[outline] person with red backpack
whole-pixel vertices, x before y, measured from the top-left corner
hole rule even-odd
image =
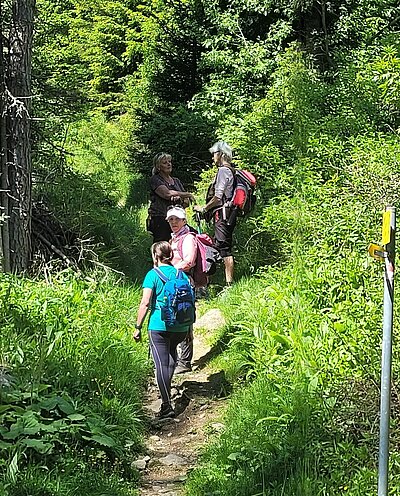
[[[219,168],[212,184],[210,185],[206,200],[207,202],[204,207],[194,206],[194,210],[201,213],[206,218],[213,218],[215,233],[215,245],[219,252],[224,262],[225,268],[225,278],[227,287],[233,283],[234,269],[234,260],[232,252],[233,238],[233,234],[236,224],[236,217],[231,215],[232,211],[232,207],[226,207],[225,204],[232,199],[235,186],[235,170],[232,164],[232,148],[224,141],[218,141],[209,150],[213,157],[213,162]]]

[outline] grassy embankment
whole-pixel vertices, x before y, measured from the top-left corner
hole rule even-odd
[[[78,494],[83,496],[136,494],[138,474],[130,463],[141,449],[146,422],[141,409],[144,389],[151,369],[148,359],[146,343],[139,345],[132,342],[131,334],[140,295],[139,281],[150,264],[148,235],[140,228],[142,211],[124,208],[120,201],[127,195],[128,187],[126,163],[121,159],[121,135],[124,127],[97,118],[71,131],[68,144],[73,151],[71,167],[49,172],[48,181],[36,195],[42,197],[61,223],[81,240],[81,266],[87,266],[84,272],[57,269],[58,264],[54,261],[46,272],[46,279],[0,275],[0,378],[1,382],[0,429],[0,494],[6,496],[72,496]],[[126,277],[114,271],[125,271]]]
[[[253,277],[241,279],[219,303],[228,320],[227,330],[219,336],[219,344],[227,349],[215,362],[237,386],[224,421],[225,430],[205,451],[201,466],[191,474],[187,487],[189,496],[217,495],[270,496],[362,495],[373,494],[377,486],[378,428],[383,283],[382,265],[367,255],[368,242],[380,241],[381,213],[378,208],[382,188],[389,187],[390,179],[396,172],[391,168],[398,162],[399,150],[397,141],[368,138],[349,147],[347,155],[341,157],[342,173],[322,183],[306,172],[293,194],[276,198],[263,211],[259,236],[264,238],[266,258],[271,250],[276,255],[275,262],[259,270]],[[400,460],[398,403],[395,393],[392,415],[390,478],[391,495],[400,491],[400,481],[397,468]],[[394,381],[397,382],[399,349],[395,340]],[[381,164],[379,177],[374,176],[377,162]]]

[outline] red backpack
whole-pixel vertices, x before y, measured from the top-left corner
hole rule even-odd
[[[234,189],[232,197],[226,204],[227,206],[238,208],[242,216],[248,214],[254,207],[256,200],[255,192],[256,182],[255,176],[250,171],[236,169],[234,173]]]
[[[209,276],[213,275],[216,271],[216,264],[222,261],[222,259],[218,251],[215,247],[213,240],[207,233],[197,233],[191,232],[186,235],[192,235],[195,237],[197,244],[197,250],[196,261],[190,272],[195,284],[195,287],[203,287],[207,285]],[[183,258],[182,244],[185,237],[184,235],[179,241],[177,247],[179,255]]]
[[[254,175],[250,171],[232,168],[231,169],[234,179],[234,184],[232,196],[230,199],[225,199],[224,207],[225,206],[232,209],[227,223],[229,224],[236,220],[237,215],[243,216],[248,214],[253,209],[256,202],[255,188],[256,188],[257,181]],[[210,222],[212,219],[216,210],[220,209],[222,207],[216,207],[209,210],[203,215],[206,222]],[[215,182],[209,186],[206,196],[206,203],[208,203],[215,194]]]

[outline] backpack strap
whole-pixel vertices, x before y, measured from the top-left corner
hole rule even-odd
[[[154,267],[153,269],[163,282],[166,283],[169,279],[168,277],[164,275],[162,271],[157,267]],[[182,278],[182,271],[178,269],[177,270],[176,278],[178,279]]]
[[[236,173],[237,171],[235,167],[229,166],[230,167],[226,167],[231,171],[233,177],[233,181],[232,194],[231,198],[227,198],[226,196],[225,203],[231,201],[235,193],[235,190],[237,186],[237,180]]]
[[[165,283],[169,280],[158,267],[154,267],[153,269],[159,277],[163,282],[164,283]]]

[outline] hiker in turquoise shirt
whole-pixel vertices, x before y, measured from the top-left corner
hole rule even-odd
[[[160,306],[163,302],[164,292],[164,283],[153,268],[146,275],[142,285],[143,291],[142,299],[140,303],[133,337],[138,342],[141,338],[141,330],[148,311],[150,310],[150,317],[148,326],[150,347],[155,365],[156,371],[156,379],[162,402],[157,418],[170,418],[176,416],[171,401],[171,383],[177,360],[177,345],[187,337],[190,328],[187,324],[166,327],[165,323],[161,318]],[[171,264],[173,254],[170,244],[164,240],[152,245],[151,250],[154,266],[158,268],[168,279],[176,274],[177,270]],[[181,277],[188,278],[183,272]]]

